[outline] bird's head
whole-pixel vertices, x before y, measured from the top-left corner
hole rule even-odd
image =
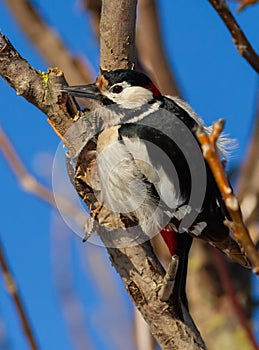
[[[155,99],[157,99],[162,95],[149,78],[144,74],[136,71],[120,69],[121,70],[109,71],[101,71],[95,83],[93,84],[77,86],[71,86],[65,87],[60,91],[66,92],[71,95],[78,97],[98,100],[101,104],[106,105],[115,104],[119,105],[123,108],[138,108],[147,103]]]

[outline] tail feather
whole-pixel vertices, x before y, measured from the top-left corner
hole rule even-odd
[[[247,268],[252,268],[251,263],[246,255],[242,250],[237,242],[230,236],[228,236],[224,241],[216,242],[210,242],[210,244],[217,248],[227,255],[230,258],[234,261]]]
[[[229,227],[225,225],[225,219],[229,220],[230,218],[226,216],[223,216],[222,212],[218,209],[223,209],[218,207],[211,211],[204,211],[198,216],[196,221],[188,230],[189,234],[197,238],[202,239],[206,241],[213,246],[217,248],[227,255],[232,260],[247,268],[251,268],[251,264],[248,258],[234,237]],[[206,223],[206,226],[201,225],[202,223]]]

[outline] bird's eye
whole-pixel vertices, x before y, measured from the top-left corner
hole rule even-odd
[[[122,92],[123,88],[121,85],[116,85],[112,88],[112,92],[117,94],[118,93]]]

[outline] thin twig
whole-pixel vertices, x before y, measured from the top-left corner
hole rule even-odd
[[[227,4],[225,0],[208,0],[217,12],[227,27],[230,32],[232,36],[233,41],[240,55],[244,57],[247,61],[255,70],[255,71],[259,73],[259,57],[255,51],[245,35],[234,17],[230,11]]]
[[[225,203],[227,209],[233,221],[228,223],[236,238],[245,251],[252,264],[254,273],[259,274],[259,255],[250,237],[248,230],[243,221],[239,203],[233,192],[233,191],[228,181],[221,161],[219,157],[216,145],[217,140],[224,127],[224,120],[221,119],[214,123],[212,131],[210,135],[206,133],[203,127],[199,127],[196,134],[202,148],[204,157],[208,163],[211,169]]]
[[[1,241],[0,243],[0,264],[3,274],[3,276],[7,290],[11,297],[13,301],[18,315],[24,332],[26,336],[31,349],[33,350],[37,350],[38,348],[37,343],[30,324],[23,304],[18,289],[10,271],[7,261],[3,251]]]
[[[236,295],[234,290],[233,285],[226,267],[225,260],[224,262],[223,255],[217,249],[213,249],[214,255],[215,255],[217,268],[219,273],[219,277],[221,278],[223,288],[224,288],[227,295],[232,304],[234,311],[237,316],[240,323],[242,327],[245,331],[250,342],[254,349],[254,350],[258,350],[259,349],[257,343],[246,318],[244,312]]]

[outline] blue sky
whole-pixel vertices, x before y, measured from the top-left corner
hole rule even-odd
[[[80,239],[69,231],[56,212],[40,200],[22,191],[20,186],[4,160],[0,157],[1,180],[0,184],[1,204],[1,217],[0,236],[13,271],[20,289],[41,349],[76,349],[75,338],[69,331],[69,322],[63,319],[64,314],[73,315],[65,303],[65,311],[59,297],[60,293],[73,300],[79,300],[84,309],[79,313],[85,329],[89,330],[84,341],[90,344],[89,349],[121,349],[120,333],[124,340],[124,348],[134,349],[131,340],[131,324],[132,312],[129,300],[116,273],[112,270],[104,249],[90,244],[82,245]],[[170,63],[174,69],[185,98],[203,118],[207,124],[222,117],[227,120],[226,131],[239,142],[239,147],[231,161],[231,165],[239,164],[245,155],[252,127],[256,102],[256,90],[258,86],[258,76],[243,58],[239,56],[224,25],[207,1],[182,1],[160,0],[159,4],[164,42]],[[29,171],[46,185],[51,186],[51,170],[53,156],[60,142],[46,121],[46,117],[34,107],[21,98],[1,79],[0,84],[0,98],[1,104],[0,123],[14,144]],[[63,39],[66,44],[74,54],[86,56],[95,71],[98,72],[98,48],[89,24],[89,19],[80,9],[79,2],[69,0],[65,2],[60,0],[50,1],[37,0],[36,2],[47,22]],[[23,34],[5,4],[0,2],[0,30],[7,35],[17,49],[35,68],[45,71],[48,66]],[[5,292],[2,279],[0,279],[0,323],[3,319],[8,347],[0,344],[0,349],[27,349],[13,306]],[[254,47],[259,49],[259,6],[253,6],[237,16],[238,20]],[[99,288],[98,282],[87,266],[93,267],[93,258],[100,268],[107,265],[107,283],[111,295],[116,295],[115,305],[105,305],[104,293]],[[101,325],[103,333],[114,335],[107,338],[96,333],[96,328]],[[71,283],[75,288],[77,298],[72,299]],[[112,315],[116,322],[111,321],[108,314],[115,308],[118,312],[113,311]],[[76,312],[79,305],[71,302]],[[233,3],[231,8],[237,5]]]

